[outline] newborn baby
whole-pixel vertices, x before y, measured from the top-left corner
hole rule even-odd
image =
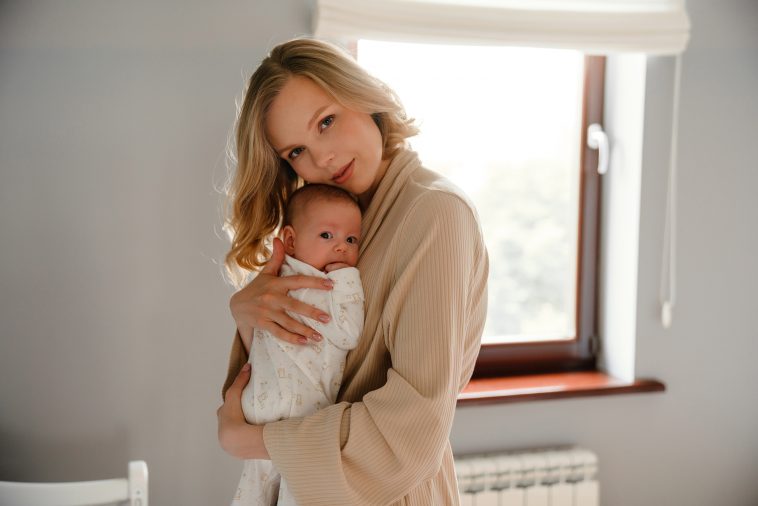
[[[312,305],[330,314],[332,319],[327,324],[293,313],[289,315],[314,329],[322,335],[324,341],[302,346],[292,345],[263,330],[255,328],[249,354],[252,371],[250,380],[242,394],[242,408],[248,423],[261,424],[291,417],[304,416],[335,402],[340,386],[347,353],[357,345],[364,323],[363,291],[359,273],[356,268],[361,230],[361,210],[350,194],[336,187],[322,184],[309,184],[295,191],[289,199],[281,232],[286,254],[280,276],[303,274],[331,279],[333,290],[303,289],[290,291],[289,295]],[[274,505],[296,505],[285,484],[270,460],[246,460],[240,482],[231,506]]]

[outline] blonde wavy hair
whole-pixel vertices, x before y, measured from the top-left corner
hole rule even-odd
[[[287,162],[279,157],[265,136],[265,122],[268,108],[290,77],[299,76],[310,78],[339,103],[349,109],[370,114],[380,131],[383,144],[383,159],[389,159],[406,144],[406,139],[418,133],[412,119],[408,117],[396,94],[387,85],[364,70],[347,52],[336,46],[320,40],[300,38],[276,46],[264,60],[250,78],[236,124],[236,156],[231,152],[230,160],[235,169],[226,185],[226,212],[224,227],[231,240],[231,247],[225,258],[225,267],[234,286],[241,287],[252,273],[258,272],[271,255],[271,241],[280,227],[288,198],[303,182]]]

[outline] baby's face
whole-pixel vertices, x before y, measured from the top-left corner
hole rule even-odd
[[[357,206],[344,202],[319,200],[309,203],[295,220],[292,226],[285,227],[284,240],[286,253],[322,271],[326,265],[339,262],[353,266],[357,265],[361,227],[361,214]]]

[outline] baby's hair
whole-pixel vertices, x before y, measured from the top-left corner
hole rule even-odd
[[[284,215],[283,226],[292,225],[295,218],[303,212],[309,204],[318,201],[341,202],[347,203],[354,206],[360,213],[360,208],[354,197],[349,193],[341,188],[325,184],[307,184],[294,191],[288,200]]]

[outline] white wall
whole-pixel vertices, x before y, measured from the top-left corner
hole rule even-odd
[[[233,330],[228,311],[229,288],[222,280],[218,263],[229,245],[220,232],[220,196],[213,189],[225,179],[224,150],[246,78],[272,45],[310,30],[310,4],[304,0],[202,2],[94,1],[4,2],[0,5],[0,276],[0,479],[67,480],[124,475],[129,458],[148,461],[154,504],[210,505],[228,502],[239,477],[239,464],[222,452],[216,440],[216,416]]]
[[[758,180],[758,3],[748,0],[717,2],[687,0],[693,28],[692,39],[683,59],[679,150],[677,300],[672,329],[664,331],[659,322],[659,286],[668,165],[673,58],[653,58],[648,62],[644,136],[637,313],[636,374],[656,377],[666,382],[667,392],[459,409],[452,436],[455,451],[466,452],[557,443],[577,443],[593,449],[599,454],[603,506],[676,505],[701,506],[758,505],[758,487],[755,480],[758,465],[758,401],[755,359],[758,355],[758,302],[754,293],[758,282],[758,228],[758,200],[755,196]]]
[[[7,2],[0,4],[0,403],[0,479],[59,480],[102,478],[123,474],[128,459],[143,458],[149,462],[154,504],[206,505],[227,503],[238,478],[239,464],[217,448],[215,415],[232,329],[226,303],[231,290],[222,282],[218,265],[227,245],[219,230],[219,197],[212,188],[224,178],[223,153],[245,77],[274,43],[308,32],[312,2],[305,0],[210,3],[195,2]],[[758,425],[754,364],[758,351],[758,305],[752,291],[758,284],[756,219],[758,215],[756,119],[758,115],[758,4],[751,0],[688,1],[694,35],[683,61],[680,136],[678,300],[673,329],[664,332],[656,320],[665,192],[672,65],[668,57],[649,62],[643,166],[637,329],[637,373],[665,380],[668,392],[459,409],[452,436],[455,451],[466,452],[567,443],[583,444],[600,454],[604,506],[671,505],[748,505],[757,503]]]

